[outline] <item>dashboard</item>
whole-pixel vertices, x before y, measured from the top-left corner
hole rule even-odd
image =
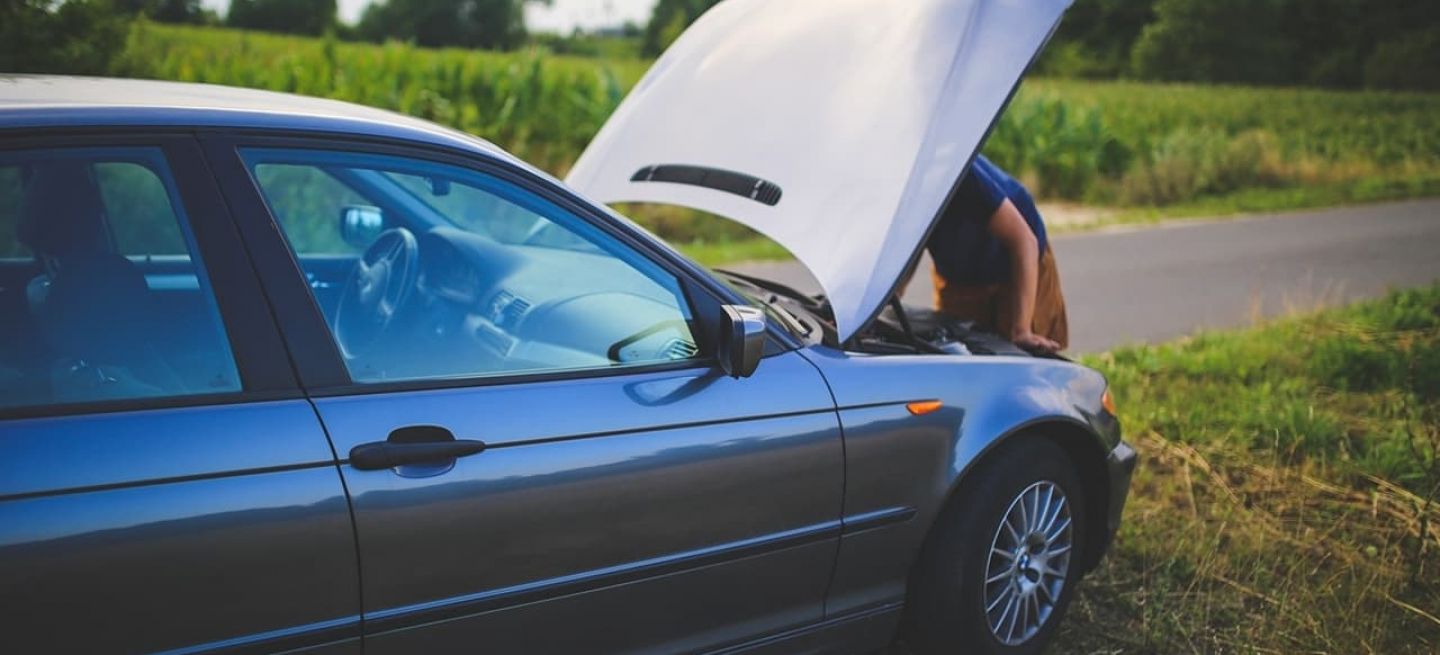
[[[407,348],[405,358],[391,357],[385,368],[402,375],[466,375],[523,371],[606,367],[645,362],[678,361],[698,356],[683,297],[622,261],[605,253],[540,246],[501,244],[485,236],[450,227],[431,228],[419,238],[418,294],[398,318],[411,325],[424,347]]]

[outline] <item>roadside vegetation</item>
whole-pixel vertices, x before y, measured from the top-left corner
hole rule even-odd
[[[395,41],[384,45],[206,27],[176,26],[137,20],[112,71],[121,76],[221,84],[331,98],[406,113],[472,133],[499,144],[530,163],[562,175],[648,66],[648,60],[607,60],[555,55],[536,50],[511,53],[477,50],[419,48]]]
[[[1162,216],[1266,211],[1440,194],[1440,94],[1279,89],[1041,78],[1026,83],[987,144],[987,153],[1030,183],[1040,198],[1119,208],[1100,222],[1155,220]],[[482,136],[561,177],[648,65],[648,60],[624,57],[603,59],[558,55],[537,48],[513,53],[419,48],[395,42],[381,45],[139,21],[132,27],[123,51],[110,72],[129,76],[225,84],[336,98],[412,114]],[[784,258],[784,250],[727,221],[673,208],[631,207],[626,210],[662,236],[709,264],[744,258]]]
[[[1079,222],[1051,213],[1057,232],[1104,225],[1440,196],[1440,80],[1425,63],[1440,51],[1436,4],[1389,0],[1094,0],[1074,8],[990,139],[985,153],[1022,178],[1042,202],[1080,206]],[[529,35],[517,21],[527,0],[496,1],[454,20],[441,20],[450,1],[386,0],[352,27],[337,21],[332,0],[235,0],[223,20],[194,0],[22,0],[0,9],[0,71],[85,73],[215,83],[334,98],[417,115],[488,139],[561,177],[660,51],[717,0],[661,0],[648,23],[601,35]],[[707,264],[743,258],[785,258],[787,252],[745,228],[698,212],[637,206],[625,212]],[[305,33],[285,37],[235,27]]]
[[[1067,201],[1107,209],[1099,220],[1076,226],[1058,226],[1063,230],[1119,223],[1151,222],[1168,218],[1278,211],[1440,195],[1440,94],[1343,91],[1039,78],[1026,82],[986,145],[986,154],[1019,175],[1043,201]]]
[[[1137,444],[1141,457],[1122,528],[1110,556],[1082,586],[1057,643],[1059,652],[1088,653],[1321,653],[1440,653],[1440,285],[1346,308],[1281,320],[1246,331],[1206,333],[1166,345],[1123,348],[1084,360],[1109,376],[1128,437]]]

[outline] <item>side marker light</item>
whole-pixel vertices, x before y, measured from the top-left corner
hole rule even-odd
[[[905,406],[912,415],[921,415],[934,412],[942,408],[943,404],[940,400],[928,400],[926,401],[918,401],[909,403]]]

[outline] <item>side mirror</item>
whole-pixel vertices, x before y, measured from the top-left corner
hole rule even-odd
[[[737,378],[749,377],[756,371],[763,354],[766,340],[767,324],[764,313],[758,308],[734,305],[725,305],[721,307],[724,315],[719,346],[719,358],[722,369],[731,376]]]
[[[340,230],[343,240],[347,243],[361,249],[367,248],[384,230],[384,217],[382,211],[379,207],[356,205],[342,207],[340,218]]]

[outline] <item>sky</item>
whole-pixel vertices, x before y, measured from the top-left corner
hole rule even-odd
[[[575,28],[590,29],[620,25],[627,21],[633,21],[641,25],[647,21],[656,0],[552,0],[552,7],[533,5],[526,8],[527,26],[533,31],[556,32],[568,34]],[[337,0],[338,10],[341,20],[352,24],[356,22],[364,9],[373,0]],[[214,9],[223,16],[229,4],[229,0],[202,0],[202,5]]]

